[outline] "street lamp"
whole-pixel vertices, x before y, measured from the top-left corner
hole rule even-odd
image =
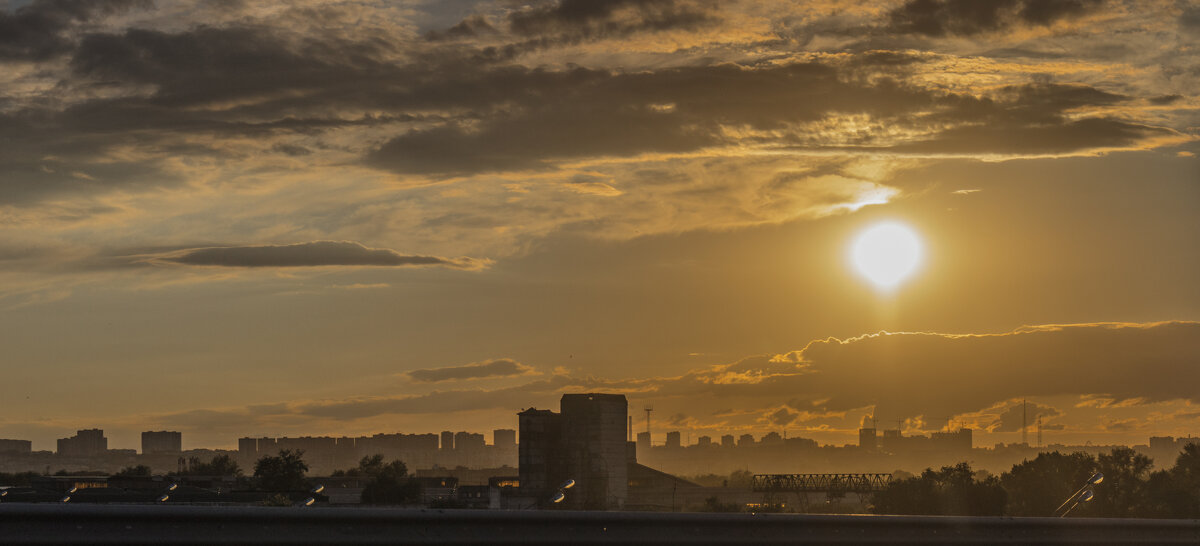
[[[301,505],[306,507],[311,506],[316,502],[315,496],[323,492],[325,488],[323,484],[318,484],[310,490],[310,496],[304,500]]]
[[[575,486],[575,480],[571,479],[568,479],[559,486],[558,490],[551,498],[551,503],[556,504],[563,502],[566,497],[565,491]]]
[[[1104,478],[1102,473],[1096,472],[1077,490],[1060,505],[1053,513],[1058,515],[1063,518],[1081,502],[1089,502],[1094,497],[1094,493],[1089,487],[1101,483]],[[1071,505],[1061,514],[1057,514],[1069,505]]]
[[[1086,490],[1079,496],[1075,503],[1070,506],[1060,517],[1065,517],[1077,506],[1082,502],[1089,502],[1094,497],[1093,490]]]

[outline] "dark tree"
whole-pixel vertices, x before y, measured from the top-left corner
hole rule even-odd
[[[25,472],[11,473],[0,472],[0,485],[19,487],[29,486],[32,479],[41,476],[39,473],[30,471]]]
[[[189,458],[188,469],[182,474],[186,475],[203,476],[239,476],[241,471],[234,459],[228,455],[217,455],[208,462],[200,462],[198,458],[194,457]]]
[[[1149,506],[1148,515],[1155,517],[1182,518],[1200,518],[1200,444],[1188,444],[1176,459],[1175,466],[1171,469],[1152,473],[1147,484],[1147,494]]]
[[[384,464],[382,454],[362,458],[358,470],[359,474],[370,478],[361,495],[362,502],[366,504],[406,504],[415,502],[419,500],[421,487],[418,482],[407,475],[406,465],[401,461],[395,460],[390,463]]]
[[[1136,517],[1149,514],[1149,505],[1147,495],[1147,478],[1153,463],[1151,459],[1127,447],[1119,447],[1106,454],[1101,454],[1097,460],[1098,470],[1104,474],[1104,481],[1094,487],[1095,497],[1090,503],[1090,512],[1101,517]]]
[[[146,465],[138,465],[130,467],[126,467],[117,472],[115,476],[127,477],[148,476],[152,476],[152,471],[150,467]]]
[[[1091,455],[1081,452],[1066,454],[1056,451],[1049,453],[1040,453],[1034,460],[1028,460],[1013,466],[1012,470],[1001,475],[1000,481],[1008,495],[1007,514],[1015,516],[1051,516],[1057,507],[1082,486],[1097,469],[1097,462]],[[1084,506],[1078,509],[1081,513],[1088,508]]]
[[[255,464],[254,477],[258,479],[260,488],[269,491],[285,491],[306,489],[305,474],[308,470],[308,466],[302,459],[303,451],[286,449],[280,451],[278,456],[269,456],[259,459]]]
[[[971,469],[969,464],[964,462],[954,466],[946,466],[937,471],[928,468],[918,477],[894,481],[884,490],[875,495],[873,501],[875,513],[886,514],[962,515],[1003,515],[1007,499],[1007,494],[996,477],[988,475],[977,476]]]

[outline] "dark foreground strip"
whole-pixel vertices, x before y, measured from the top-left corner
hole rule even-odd
[[[351,544],[374,543],[435,544],[555,544],[560,545],[610,543],[645,544],[649,543],[832,544],[860,543],[901,544],[1200,544],[1200,520],[1149,520],[891,516],[836,516],[769,514],[676,514],[625,512],[523,512],[451,510],[401,510],[354,508],[298,508],[112,505],[0,504],[0,544],[53,543],[141,544]]]

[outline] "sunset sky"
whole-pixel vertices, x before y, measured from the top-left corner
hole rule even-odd
[[[141,430],[182,430],[184,447],[235,447],[239,435],[331,435],[472,430],[516,427],[516,412],[531,406],[555,409],[562,392],[625,392],[639,432],[649,403],[656,433],[679,429],[689,436],[777,432],[838,444],[851,443],[865,415],[914,434],[959,424],[977,428],[976,445],[1019,441],[1023,397],[1048,442],[1144,444],[1151,435],[1200,434],[1200,2],[1127,0],[691,1],[330,1],[0,1],[0,438],[30,439],[41,450],[81,428],[104,428],[113,448],[136,448]],[[870,282],[854,264],[855,237],[884,221],[911,229],[921,249],[912,274],[889,289]]]

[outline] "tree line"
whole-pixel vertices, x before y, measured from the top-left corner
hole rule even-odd
[[[967,462],[935,470],[927,469],[918,476],[895,480],[872,498],[872,512],[880,514],[1008,516],[1050,516],[1097,472],[1103,475],[1103,481],[1089,486],[1094,494],[1089,502],[1081,502],[1071,515],[1098,517],[1200,518],[1200,443],[1185,446],[1171,468],[1153,471],[1153,460],[1125,446],[1096,456],[1081,452],[1072,453],[1048,452],[1013,466],[1012,470],[996,476],[983,471],[973,471]]]
[[[205,462],[193,457],[189,458],[186,465],[175,476],[235,477],[242,486],[263,491],[300,491],[313,487],[307,475],[309,467],[303,460],[303,449],[284,449],[274,456],[264,456],[255,462],[252,476],[245,476],[236,461],[228,455],[218,455]],[[419,482],[408,474],[406,464],[399,460],[385,462],[383,455],[364,456],[355,468],[333,472],[332,477],[361,477],[365,482],[361,500],[364,504],[409,504],[419,501],[421,490]],[[35,472],[0,473],[0,485],[17,486],[29,486],[32,479],[42,475]],[[153,470],[144,464],[122,468],[113,477],[150,477]],[[79,475],[92,476],[105,474],[97,471],[69,471],[61,470],[54,475],[60,476]]]

